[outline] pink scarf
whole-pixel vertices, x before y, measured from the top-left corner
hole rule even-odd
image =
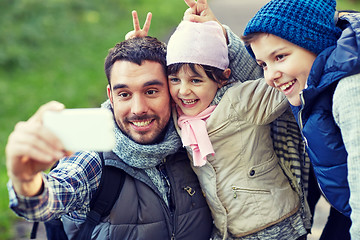
[[[196,116],[188,116],[183,114],[178,107],[178,111],[180,116],[178,120],[178,124],[181,129],[181,137],[183,146],[190,146],[193,152],[193,158],[194,166],[201,166],[205,165],[206,161],[206,156],[210,154],[214,155],[214,151],[207,132],[206,125],[206,119],[209,117],[216,107],[217,106],[210,106]]]

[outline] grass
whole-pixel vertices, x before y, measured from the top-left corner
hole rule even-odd
[[[13,224],[17,219],[15,215],[8,207],[8,197],[6,185],[8,178],[6,172],[4,149],[9,135],[18,121],[27,120],[40,105],[52,100],[56,100],[65,104],[68,108],[91,107],[98,107],[106,98],[106,86],[107,82],[103,69],[104,58],[107,54],[108,49],[124,39],[125,34],[132,29],[131,10],[137,10],[142,25],[149,10],[153,13],[152,23],[149,35],[157,37],[161,40],[165,40],[170,32],[179,22],[187,5],[181,0],[106,0],[100,1],[92,0],[75,2],[68,0],[22,0],[18,1],[4,0],[0,3],[0,108],[0,223],[1,240],[14,239]]]
[[[360,0],[338,0],[337,3],[337,9],[340,10],[353,10],[360,11]]]

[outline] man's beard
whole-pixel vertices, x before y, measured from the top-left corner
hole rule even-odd
[[[159,143],[163,140],[168,129],[169,121],[169,119],[167,123],[163,128],[162,130],[156,129],[158,130],[154,131],[155,133],[158,132],[153,140],[149,141],[143,140],[144,139],[140,137],[140,139],[138,140],[134,139],[131,135],[131,131],[126,131],[126,129],[122,123],[116,120],[116,122],[121,132],[126,136],[135,142],[139,144],[146,145],[150,145]],[[147,116],[143,116],[141,117],[137,117],[125,118],[125,122],[129,124],[131,124],[130,120],[133,121],[138,120],[136,121],[148,119],[150,118],[155,120],[154,121],[160,120],[158,116],[150,116],[152,117]],[[143,134],[140,132],[136,133],[140,135],[145,135],[148,133],[144,132]]]

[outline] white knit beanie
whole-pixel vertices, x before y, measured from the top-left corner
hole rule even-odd
[[[227,43],[221,26],[216,21],[210,21],[202,23],[196,23],[188,21],[182,21],[179,25],[176,30],[170,38],[167,47],[167,66],[177,63],[191,63],[212,66],[223,70],[227,68],[229,64]]]

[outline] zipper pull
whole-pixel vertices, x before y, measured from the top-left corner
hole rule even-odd
[[[236,187],[232,187],[233,193],[233,198],[236,199],[237,198]]]
[[[183,188],[185,189],[184,190],[191,196],[193,196],[195,193],[195,189],[194,191],[191,187],[187,186]]]
[[[303,152],[305,155],[306,151],[307,146],[308,148],[308,143],[306,138],[307,137],[303,136],[303,143],[304,145],[303,150],[304,148]]]

